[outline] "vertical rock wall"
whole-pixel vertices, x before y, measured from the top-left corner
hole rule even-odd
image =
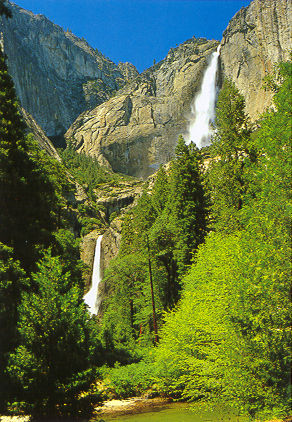
[[[120,88],[125,82],[125,77],[122,71],[111,61],[105,57],[98,51],[91,48],[84,39],[80,39],[67,30],[66,32],[60,27],[52,23],[44,15],[36,15],[13,4],[8,3],[13,15],[12,19],[0,18],[0,31],[3,35],[4,50],[8,57],[8,66],[23,108],[27,110],[44,130],[47,136],[55,136],[64,133],[82,111],[96,106],[109,98],[113,92]]]
[[[292,45],[291,42],[291,32],[292,4],[291,0],[254,0],[249,6],[240,10],[231,20],[223,35],[221,53],[221,59],[224,75],[232,79],[240,91],[244,95],[246,102],[246,109],[252,120],[255,120],[265,109],[271,105],[271,93],[265,92],[262,88],[262,82],[267,73],[272,72],[274,64],[283,61],[288,60]]]

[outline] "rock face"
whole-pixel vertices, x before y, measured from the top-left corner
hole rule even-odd
[[[255,120],[265,109],[271,105],[271,94],[262,90],[262,80],[268,72],[271,72],[275,63],[289,59],[289,52],[291,49],[291,28],[292,6],[291,0],[255,0],[247,7],[242,9],[233,17],[223,35],[221,54],[222,69],[225,75],[233,80],[240,91],[244,95],[246,102],[246,109],[252,120]]]
[[[95,189],[94,192],[97,198],[96,203],[97,205],[101,205],[104,210],[105,218],[109,221],[114,220],[112,219],[123,211],[123,209],[129,207],[142,193],[142,183],[143,182],[139,181],[132,180],[128,182],[124,181],[118,182],[117,181],[103,184],[100,189]],[[111,214],[115,213],[115,215]]]
[[[105,212],[100,212],[99,220],[103,222],[103,228],[94,230],[83,237],[81,245],[81,258],[88,267],[84,274],[85,283],[87,288],[90,286],[91,281],[96,241],[100,234],[104,234],[101,245],[101,273],[102,275],[112,259],[118,254],[121,240],[122,221],[125,213],[135,202],[142,193],[142,182],[133,180],[128,182],[123,181],[119,182],[115,182],[114,186],[111,184],[103,184],[99,190],[95,189],[95,194],[97,198],[96,204],[103,206]],[[115,211],[115,218],[110,215]],[[110,224],[108,223],[109,219],[112,220]]]
[[[50,140],[47,137],[42,129],[36,122],[33,118],[25,109],[21,108],[21,112],[25,123],[26,123],[28,130],[28,132],[33,134],[35,139],[38,143],[39,147],[45,151],[49,155],[54,158],[61,163],[61,159],[54,146]]]
[[[72,142],[76,150],[97,157],[102,165],[107,161],[114,171],[120,172],[144,178],[155,171],[160,165],[168,161],[173,154],[175,145],[179,134],[184,133],[187,126],[187,116],[190,112],[190,104],[199,88],[201,83],[203,72],[206,67],[209,56],[217,47],[218,41],[192,38],[174,49],[170,50],[166,58],[138,76],[130,83],[117,92],[114,97],[92,110],[81,114],[67,132],[65,136],[68,141]]]
[[[105,271],[109,265],[110,261],[117,256],[120,248],[121,241],[122,225],[122,221],[120,218],[116,218],[111,224],[103,236],[102,242],[101,265],[101,274],[103,275]]]
[[[86,41],[75,36],[69,31],[65,32],[62,28],[54,24],[42,15],[36,15],[17,6],[12,3],[8,3],[13,15],[12,19],[0,18],[0,31],[3,35],[4,49],[8,57],[9,72],[13,78],[17,94],[20,99],[21,104],[45,131],[47,136],[55,136],[64,133],[80,113],[106,101],[118,89],[124,85],[126,78],[121,70],[111,61],[105,57],[98,51],[90,47]]]
[[[90,287],[92,275],[94,259],[96,243],[97,239],[100,235],[101,234],[99,231],[95,230],[83,237],[80,252],[80,256],[83,262],[87,265],[87,269],[85,271],[83,275],[84,278],[86,291],[88,291]]]

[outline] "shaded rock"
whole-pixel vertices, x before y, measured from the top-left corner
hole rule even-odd
[[[86,291],[90,289],[93,267],[94,259],[96,242],[101,233],[97,230],[95,230],[84,236],[81,243],[80,252],[80,257],[87,267],[87,269],[84,274],[84,279],[85,283]]]
[[[141,182],[132,181],[134,182],[123,182],[112,184],[114,183],[103,184],[100,190],[95,189],[95,194],[97,198],[96,204],[104,206],[106,220],[113,219],[113,213],[115,213],[115,216],[135,202],[135,199],[141,195],[142,191],[142,186]]]
[[[8,3],[13,15],[12,19],[0,18],[0,31],[3,35],[4,50],[8,57],[8,67],[15,84],[16,91],[22,105],[44,130],[48,136],[56,136],[64,133],[80,113],[109,99],[111,94],[125,84],[125,78],[123,74],[114,63],[99,52],[90,47],[86,41],[75,36],[69,30],[65,31],[59,26],[52,23],[44,15],[36,15],[19,7],[13,3]]]
[[[100,190],[95,189],[95,194],[97,198],[96,204],[104,206],[104,214],[100,213],[99,219],[103,222],[103,229],[95,230],[83,237],[81,245],[81,258],[87,266],[87,270],[84,277],[87,288],[91,285],[91,281],[96,241],[101,233],[103,237],[101,244],[101,272],[102,276],[112,259],[117,256],[120,247],[123,215],[129,207],[133,206],[134,202],[142,194],[142,187],[141,182],[134,181],[130,182],[116,182],[115,187],[110,184],[103,184]],[[114,211],[115,217],[110,224],[106,223]]]
[[[28,132],[32,133],[40,148],[47,152],[47,154],[54,158],[58,161],[59,161],[60,163],[61,159],[54,146],[50,140],[47,137],[42,129],[36,122],[33,118],[25,109],[21,108],[21,112],[24,120],[28,128]]]
[[[101,266],[101,274],[103,275],[105,270],[107,269],[109,265],[111,260],[117,256],[119,251],[121,242],[122,222],[122,218],[116,218],[111,224],[109,228],[106,231],[103,236],[102,243]]]
[[[262,81],[266,74],[273,70],[273,65],[278,62],[288,60],[291,48],[291,28],[292,4],[290,0],[254,0],[249,6],[240,10],[231,20],[223,35],[221,53],[221,59],[224,75],[232,79],[235,83],[237,87],[244,96],[246,101],[246,109],[252,120],[256,120],[264,110],[271,105],[272,96],[270,92],[265,92],[262,88]]]

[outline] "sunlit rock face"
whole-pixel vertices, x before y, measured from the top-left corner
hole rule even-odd
[[[166,163],[173,155],[176,142],[179,134],[186,132],[192,101],[201,84],[202,78],[208,59],[218,45],[218,41],[192,38],[174,49],[170,50],[166,58],[141,74],[134,80],[123,88],[112,98],[91,111],[82,113],[66,133],[66,139],[72,142],[78,152],[82,152],[97,157],[101,164],[106,164],[116,171],[144,178],[155,171],[162,164]]]
[[[124,85],[126,78],[121,70],[111,61],[89,46],[86,41],[75,36],[69,30],[65,31],[42,15],[36,15],[13,4],[9,3],[13,16],[12,20],[0,16],[0,33],[3,33],[4,49],[8,57],[8,63],[9,71],[13,78],[17,93],[22,105],[44,130],[47,136],[54,136],[64,133],[80,113],[109,99],[112,93]],[[124,67],[129,75],[128,67]]]
[[[291,30],[292,4],[291,0],[254,0],[249,6],[240,10],[232,19],[223,35],[221,54],[221,58],[224,75],[232,79],[240,91],[244,95],[246,102],[246,109],[252,120],[256,120],[263,111],[271,105],[271,93],[267,92],[262,89],[262,81],[266,74],[272,71],[275,63],[289,59],[289,52],[291,49]]]

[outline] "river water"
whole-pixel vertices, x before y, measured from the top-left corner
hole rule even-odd
[[[241,417],[228,415],[227,413],[223,414],[222,412],[200,411],[196,412],[189,410],[187,404],[171,404],[157,407],[152,411],[133,415],[110,417],[106,416],[95,421],[98,422],[101,420],[105,422],[175,422],[247,422],[248,419]]]

